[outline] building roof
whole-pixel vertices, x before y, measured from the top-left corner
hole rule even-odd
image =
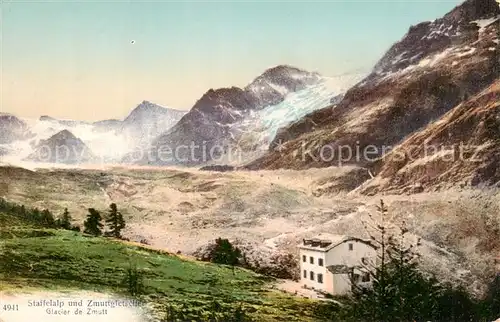
[[[314,238],[305,238],[298,248],[304,249],[327,252],[335,247],[348,241],[356,241],[361,242],[370,246],[375,249],[377,248],[370,240],[344,235],[335,235],[323,233],[319,235]]]

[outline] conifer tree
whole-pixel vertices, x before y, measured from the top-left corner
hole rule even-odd
[[[210,256],[212,262],[216,263],[221,264],[231,265],[233,269],[234,274],[234,267],[239,264],[242,256],[242,252],[239,248],[232,245],[228,239],[217,238],[214,247]]]
[[[45,209],[41,212],[40,219],[40,224],[45,227],[54,227],[55,225],[55,220],[53,215],[49,210]]]
[[[110,235],[116,238],[121,238],[121,230],[126,227],[125,226],[125,222],[123,218],[123,215],[117,210],[117,206],[115,203],[111,203],[106,222],[109,228],[109,235]]]
[[[33,222],[40,223],[41,221],[41,217],[42,217],[41,213],[38,208],[33,208],[29,214],[27,215],[27,219]]]
[[[419,269],[417,260],[419,257],[414,248],[420,244],[420,240],[413,244],[406,242],[407,227],[404,221],[400,227],[389,224],[387,218],[388,210],[382,200],[377,208],[381,218],[374,221],[371,215],[372,223],[365,226],[370,231],[371,242],[377,247],[378,256],[376,262],[364,267],[369,273],[372,281],[372,287],[367,289],[359,287],[353,282],[352,302],[344,320],[367,321],[474,321],[474,303],[468,294],[461,289],[447,285],[443,285],[434,278],[427,275]],[[391,228],[399,228],[398,234],[391,233]],[[458,299],[459,306],[455,305]]]
[[[67,208],[66,209],[65,207],[64,212],[60,218],[58,219],[59,221],[59,227],[63,228],[61,229],[70,230],[71,228],[71,216]]]
[[[88,208],[89,213],[87,216],[87,218],[84,223],[84,233],[90,234],[91,235],[98,236],[102,235],[102,233],[101,229],[103,228],[103,224],[101,223],[102,219],[102,218],[99,212],[93,208]]]
[[[20,215],[22,218],[26,218],[26,211],[27,213],[25,206],[23,205],[21,205],[20,211]]]
[[[494,320],[500,316],[500,272],[498,272],[489,285],[487,291],[486,296],[482,304],[483,308],[482,307],[482,312],[485,319],[490,320]]]

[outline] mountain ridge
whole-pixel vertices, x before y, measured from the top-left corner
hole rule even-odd
[[[29,130],[28,125],[22,120],[12,114],[0,112],[0,144],[9,144],[16,141],[25,139],[29,138],[33,135]]]
[[[304,88],[321,80],[319,74],[305,71],[301,69],[285,65],[279,65],[265,71],[242,89],[236,86],[208,90],[180,120],[176,125],[154,140],[152,146],[148,151],[148,159],[143,158],[139,163],[154,164],[158,165],[182,163],[187,165],[203,163],[221,155],[224,151],[232,137],[228,126],[244,118],[249,112],[282,102],[287,94]],[[202,147],[205,151],[200,151],[191,154],[184,152],[171,156],[166,160],[161,160],[159,153],[163,146],[171,150],[193,145]],[[220,148],[214,155],[207,156],[206,151]]]
[[[484,90],[499,78],[498,41],[499,23],[484,23],[484,21],[495,21],[500,13],[500,8],[494,0],[467,0],[441,18],[410,27],[406,35],[391,47],[375,66],[372,73],[359,83],[346,92],[343,99],[337,104],[312,113],[299,121],[279,131],[267,154],[259,159],[246,165],[245,169],[277,169],[281,168],[300,169],[338,165],[353,164],[370,167],[374,158],[383,156],[382,148],[398,146],[406,137],[424,129],[432,122],[440,118],[458,105]],[[371,160],[351,158],[346,151],[339,151],[343,147],[363,150],[371,146],[379,148]]]

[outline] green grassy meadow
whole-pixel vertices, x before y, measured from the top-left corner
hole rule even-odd
[[[134,267],[143,278],[143,291],[137,297],[149,307],[155,320],[161,320],[170,307],[174,307],[194,316],[201,316],[215,304],[223,308],[240,305],[248,315],[257,321],[307,321],[318,320],[313,316],[319,303],[311,300],[299,298],[271,289],[270,285],[273,280],[244,269],[208,263],[194,261],[183,257],[109,238],[88,236],[78,232],[43,228],[26,222],[16,216],[0,211],[0,291],[19,290],[24,288],[46,290],[85,290],[109,293],[127,296],[127,288],[124,282],[128,269]]]

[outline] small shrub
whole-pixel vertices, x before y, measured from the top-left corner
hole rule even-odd
[[[242,253],[240,249],[232,245],[228,239],[217,238],[215,244],[212,250],[210,256],[212,262],[219,264],[231,265],[233,268],[233,274],[234,272],[234,267],[239,264],[242,257]]]
[[[250,322],[255,320],[249,316],[247,311],[243,307],[241,303],[235,306],[233,305],[224,305],[224,303],[213,300],[208,307],[200,307],[200,304],[189,306],[185,303],[180,306],[168,305],[166,308],[166,312],[164,318],[160,321],[164,322],[185,321],[229,322],[227,321],[236,322]]]
[[[130,265],[126,271],[126,275],[124,281],[125,286],[127,290],[130,295],[135,296],[142,294],[144,291],[143,275],[141,273],[137,268],[137,267]]]
[[[72,225],[71,230],[76,232],[80,232],[81,230],[80,226],[76,225],[74,226],[73,227]]]

